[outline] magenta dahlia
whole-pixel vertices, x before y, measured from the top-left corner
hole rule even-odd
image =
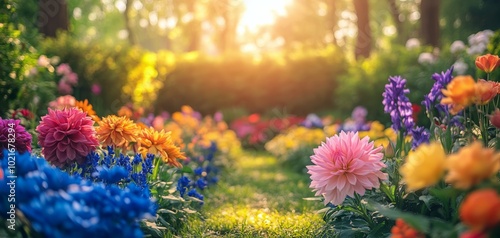
[[[20,124],[20,120],[12,119],[4,119],[0,118],[0,158],[3,158],[3,150],[13,148],[18,152],[22,154],[27,151],[31,153],[31,148],[32,138],[31,134],[27,132],[25,128]]]
[[[96,132],[93,126],[94,122],[85,112],[75,108],[68,108],[63,110],[55,110],[49,109],[49,113],[41,118],[41,121],[37,128],[39,144],[42,148],[42,153],[47,161],[59,167],[63,167],[75,161],[80,164],[84,162],[86,156],[98,146],[98,141],[96,136]]]
[[[310,187],[316,192],[316,196],[322,195],[325,199],[324,201],[325,205],[331,203],[335,205],[339,205],[345,200],[346,196],[354,197],[354,193],[364,196],[365,190],[380,187],[379,179],[386,180],[388,175],[380,171],[386,166],[381,160],[383,157],[382,151],[383,147],[374,148],[373,142],[369,142],[369,138],[367,137],[360,139],[357,132],[347,132],[342,131],[339,134],[326,139],[326,143],[323,142],[318,148],[314,149],[314,154],[310,157],[314,165],[307,166],[308,172],[312,181]]]

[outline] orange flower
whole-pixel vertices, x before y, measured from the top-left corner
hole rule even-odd
[[[136,142],[138,132],[138,128],[136,124],[125,116],[120,117],[113,115],[105,117],[99,122],[99,125],[96,129],[97,136],[99,140],[103,146],[112,146],[120,148],[126,150],[131,142]]]
[[[491,81],[487,81],[483,79],[479,79],[477,83],[476,84],[476,95],[474,101],[475,103],[480,105],[484,105],[490,102],[498,93],[499,87],[498,83]]]
[[[496,108],[492,115],[489,116],[490,120],[490,123],[497,128],[500,128],[500,109],[498,108]]]
[[[454,187],[462,189],[467,189],[474,185],[475,185],[497,173],[498,173],[500,166],[500,153],[496,153],[493,148],[484,148],[481,142],[476,141],[469,145],[460,149],[458,153],[450,155],[447,162],[448,173],[445,179],[447,183],[451,183]]]
[[[442,90],[442,92],[445,97],[441,100],[441,104],[451,104],[451,108],[450,111],[452,114],[456,114],[464,108],[470,105],[473,101],[475,97],[476,93],[475,81],[472,77],[468,75],[469,76],[458,76],[452,79],[452,80],[447,86],[447,88]]]
[[[459,209],[461,221],[468,226],[474,231],[483,231],[486,229],[492,228],[500,224],[500,197],[495,190],[490,188],[486,189],[478,190],[468,195],[464,200]]]
[[[475,63],[478,68],[483,71],[487,73],[491,73],[493,71],[500,65],[500,59],[497,55],[485,54],[487,55],[479,56],[477,57]]]
[[[93,109],[92,105],[90,104],[89,103],[87,99],[83,100],[85,101],[76,101],[75,107],[79,108],[89,116],[96,122],[100,122],[100,118],[96,115],[96,113]]]
[[[178,167],[183,167],[176,159],[186,159],[185,155],[179,150],[181,149],[174,144],[171,136],[171,132],[165,132],[164,130],[158,131],[151,127],[148,128],[144,129],[139,133],[138,143],[139,151],[145,158],[148,153],[156,155],[159,154],[162,156],[162,160],[170,165]]]
[[[460,238],[488,238],[488,235],[485,233],[481,231],[468,231],[461,234],[460,233]]]
[[[425,236],[417,231],[407,224],[401,219],[397,219],[396,222],[395,226],[392,227],[391,232],[391,238],[424,238]]]

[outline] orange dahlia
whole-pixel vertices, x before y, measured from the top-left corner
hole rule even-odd
[[[475,97],[476,93],[476,88],[474,79],[470,75],[466,76],[458,76],[452,79],[452,80],[447,86],[447,88],[442,90],[444,97],[441,101],[441,104],[450,104],[451,106],[450,112],[453,114],[456,114],[472,103]]]
[[[461,189],[467,189],[479,183],[484,180],[489,178],[498,173],[500,166],[500,153],[495,152],[495,149],[491,148],[485,148],[481,142],[476,141],[471,144],[462,148],[456,153],[449,156],[447,162],[448,173],[445,178],[446,182],[451,184],[455,187]]]
[[[124,116],[120,117],[112,115],[102,118],[99,122],[99,126],[96,128],[97,136],[99,140],[103,146],[111,146],[119,148],[126,150],[131,142],[136,142],[139,131],[137,125],[131,120]]]
[[[75,107],[79,108],[80,109],[84,112],[96,122],[100,121],[100,119],[97,115],[95,111],[93,110],[93,106],[89,103],[87,99],[83,100],[85,101],[76,101]]]
[[[494,98],[497,96],[499,88],[499,84],[496,82],[491,81],[487,81],[483,79],[479,79],[476,85],[476,95],[474,99],[474,103],[481,105],[484,105],[488,103]]]
[[[177,159],[184,159],[186,158],[183,152],[174,143],[171,136],[171,132],[165,132],[164,130],[158,131],[151,127],[144,129],[139,133],[138,142],[139,152],[145,157],[148,153],[156,155],[159,154],[161,155],[163,161],[173,166],[182,167],[182,166]]]

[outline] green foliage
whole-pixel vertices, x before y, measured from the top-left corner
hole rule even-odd
[[[22,31],[19,29],[17,24],[13,23],[12,18],[16,11],[10,1],[2,1],[0,9],[0,57],[2,60],[0,62],[0,99],[4,102],[0,106],[0,117],[9,110],[7,109],[12,109],[27,108],[38,114],[46,112],[46,107],[36,107],[39,105],[43,105],[54,98],[55,90],[55,85],[53,76],[53,72],[42,72],[43,76],[34,76],[29,74],[29,71],[35,67],[37,56],[35,49],[33,48],[21,38]]]
[[[135,48],[128,48],[127,46],[118,44],[114,45],[109,45],[96,42],[84,43],[66,34],[61,34],[58,38],[52,39],[47,39],[41,43],[42,51],[46,53],[48,57],[55,56],[59,56],[62,62],[67,62],[71,67],[74,72],[78,74],[79,79],[78,86],[75,88],[73,96],[78,100],[88,99],[100,117],[117,111],[123,105],[130,101],[130,98],[122,94],[122,89],[126,82],[129,73],[131,69],[138,65],[143,54],[142,50]],[[101,95],[96,95],[92,94],[91,88],[93,84],[99,85],[102,89]]]
[[[337,83],[338,76],[343,73],[345,64],[342,56],[338,55],[338,50],[331,48],[318,51],[307,51],[297,54],[290,53],[280,57],[273,58],[269,56],[263,58],[259,61],[253,62],[244,55],[229,55],[215,59],[201,57],[195,60],[189,59],[179,59],[174,70],[165,81],[165,86],[160,90],[158,99],[155,108],[159,110],[164,109],[170,111],[175,110],[186,104],[198,109],[203,113],[212,113],[221,108],[241,107],[251,112],[264,112],[272,108],[284,108],[289,113],[304,114],[316,110],[328,108],[332,106],[330,98]]]
[[[417,59],[420,52],[418,50],[410,51],[403,47],[399,46],[395,46],[391,50],[385,51],[380,51],[374,54],[368,59],[358,62],[353,62],[348,69],[348,73],[342,76],[339,80],[339,84],[333,96],[334,103],[337,110],[341,111],[343,115],[350,115],[352,109],[358,106],[363,106],[368,109],[367,120],[378,120],[383,123],[388,121],[388,116],[383,112],[382,95],[385,85],[388,81],[388,77],[392,75],[405,75],[408,69],[414,67],[418,67]]]

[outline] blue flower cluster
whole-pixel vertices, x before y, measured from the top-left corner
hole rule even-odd
[[[411,103],[406,95],[410,92],[406,87],[406,80],[399,76],[395,76],[393,77],[389,77],[389,83],[385,85],[385,90],[383,94],[383,99],[384,111],[390,114],[391,119],[392,123],[392,127],[395,131],[399,131],[406,128],[405,135],[412,132],[409,131],[413,128],[414,124],[412,107]]]
[[[178,179],[176,188],[179,192],[181,197],[188,196],[197,198],[203,201],[205,197],[197,191],[199,190],[203,190],[209,186],[210,184],[214,184],[218,182],[218,176],[219,170],[214,164],[214,160],[213,160],[218,149],[216,143],[212,142],[210,146],[206,148],[202,151],[202,156],[196,159],[192,160],[190,166],[193,166],[193,164],[198,164],[189,177],[185,175],[182,176]]]
[[[147,180],[149,174],[152,174],[153,168],[154,155],[148,154],[146,158],[143,160],[141,154],[135,154],[133,158],[127,155],[120,154],[116,156],[112,147],[108,147],[107,151],[103,152],[102,158],[97,152],[91,152],[86,159],[86,163],[81,165],[77,165],[74,174],[93,181],[96,182],[101,182],[105,184],[116,184],[122,186],[133,182],[142,189],[145,197],[150,197],[150,191]]]
[[[107,184],[91,181],[77,176],[73,176],[57,168],[51,166],[42,158],[35,157],[28,153],[21,154],[15,153],[16,162],[14,167],[9,167],[7,155],[0,162],[4,176],[0,180],[0,216],[7,216],[14,203],[16,212],[21,212],[29,221],[34,232],[43,237],[63,238],[72,237],[144,237],[139,225],[139,220],[153,216],[156,212],[156,207],[149,197],[144,197],[143,189],[134,183],[121,187],[114,184]],[[102,175],[103,180],[112,181],[123,177],[122,172],[108,171],[107,175]],[[7,198],[11,192],[9,183],[15,183],[15,203]],[[11,182],[12,175],[18,176]]]

